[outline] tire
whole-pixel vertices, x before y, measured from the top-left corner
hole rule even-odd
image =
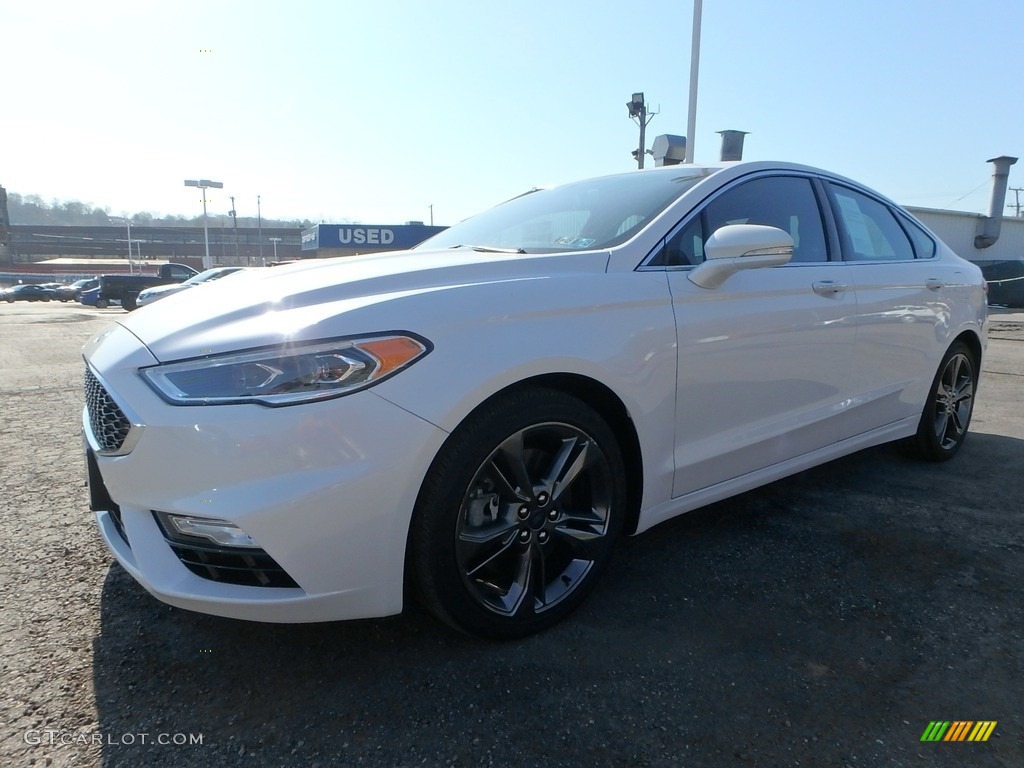
[[[410,531],[410,572],[423,602],[439,619],[466,633],[490,639],[513,639],[539,632],[559,622],[585,600],[607,563],[624,524],[626,502],[625,471],[620,449],[610,426],[590,407],[576,398],[555,390],[533,389],[501,396],[472,414],[450,437],[434,461],[419,495]]]
[[[121,304],[124,309],[128,311],[132,311],[138,308],[137,299],[137,294],[128,294],[123,297]]]
[[[102,309],[106,309],[109,305],[109,301],[104,298],[99,298],[96,302],[96,307]]]
[[[912,439],[913,447],[918,456],[930,461],[946,461],[956,454],[966,437],[973,409],[978,380],[977,362],[971,350],[961,341],[953,344],[945,354],[932,383],[921,418],[916,436]]]

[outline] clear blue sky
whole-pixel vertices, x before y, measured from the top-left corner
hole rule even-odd
[[[0,9],[4,67],[0,122],[0,183],[12,192],[109,207],[114,214],[143,210],[193,215],[201,209],[198,192],[182,187],[185,177],[222,180],[226,188],[210,193],[210,213],[221,215],[235,194],[239,215],[255,215],[257,194],[267,217],[381,223],[428,220],[432,203],[437,224],[449,224],[529,188],[630,169],[639,131],[624,106],[633,91],[644,91],[656,115],[647,134],[686,132],[692,5],[691,1],[523,0],[507,3],[456,0],[347,2],[235,0],[87,3],[7,0]],[[696,145],[697,161],[717,158],[722,128],[748,130],[745,159],[782,159],[816,165],[856,178],[904,204],[981,211],[988,205],[989,158],[1002,154],[1024,157],[1024,68],[1019,53],[1024,37],[1024,3],[1019,0],[858,0],[704,0]],[[1024,186],[1024,159],[1011,170],[1010,186]]]

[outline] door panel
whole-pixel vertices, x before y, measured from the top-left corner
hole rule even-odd
[[[838,249],[821,216],[828,205],[810,176],[795,174],[766,174],[736,184],[716,195],[666,239],[662,263],[669,265],[698,265],[704,260],[703,243],[716,229],[729,224],[762,224],[788,231],[794,242],[793,258],[788,266],[739,271],[715,289],[702,289],[689,281],[685,270],[669,270],[669,280],[676,316],[678,347],[678,376],[674,495],[686,494],[818,449],[856,433],[856,418],[849,413],[851,359],[855,340],[856,296],[850,285],[848,265],[830,258],[830,251]]]
[[[678,331],[678,373],[675,496],[682,495],[806,453],[855,434],[856,426],[846,413],[855,331],[855,298],[848,286],[848,265],[827,262],[739,272],[714,291],[698,288],[679,270],[669,274]],[[824,294],[814,286],[832,285]]]
[[[852,381],[865,429],[920,415],[921,402],[946,346],[950,313],[946,287],[959,282],[955,267],[930,258],[935,247],[923,232],[915,232],[912,225],[881,201],[843,185],[833,184],[829,186],[844,256],[850,267],[851,282],[857,296],[858,314]]]

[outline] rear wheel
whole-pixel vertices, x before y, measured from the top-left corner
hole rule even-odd
[[[96,307],[101,309],[105,309],[109,306],[109,302],[106,298],[101,298],[96,300]]]
[[[974,396],[978,380],[977,362],[971,350],[963,343],[958,341],[951,346],[944,357],[933,382],[914,441],[917,451],[923,458],[933,461],[943,461],[951,458],[958,451],[966,436],[973,411]]]
[[[128,311],[133,311],[138,307],[137,300],[137,294],[126,294],[122,300],[122,307]]]
[[[537,389],[515,393],[488,404],[453,433],[435,461],[417,503],[410,535],[412,572],[425,602],[436,616],[464,632],[494,639],[521,637],[546,629],[564,618],[586,598],[606,564],[623,525],[626,499],[624,463],[613,433],[601,417],[582,401],[561,392]]]

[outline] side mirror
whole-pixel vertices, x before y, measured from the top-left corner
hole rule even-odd
[[[757,225],[726,225],[715,231],[704,244],[706,261],[688,273],[688,279],[700,287],[708,289],[717,288],[730,276],[739,270],[779,266],[788,263],[792,257],[794,241],[788,233],[776,227]]]

